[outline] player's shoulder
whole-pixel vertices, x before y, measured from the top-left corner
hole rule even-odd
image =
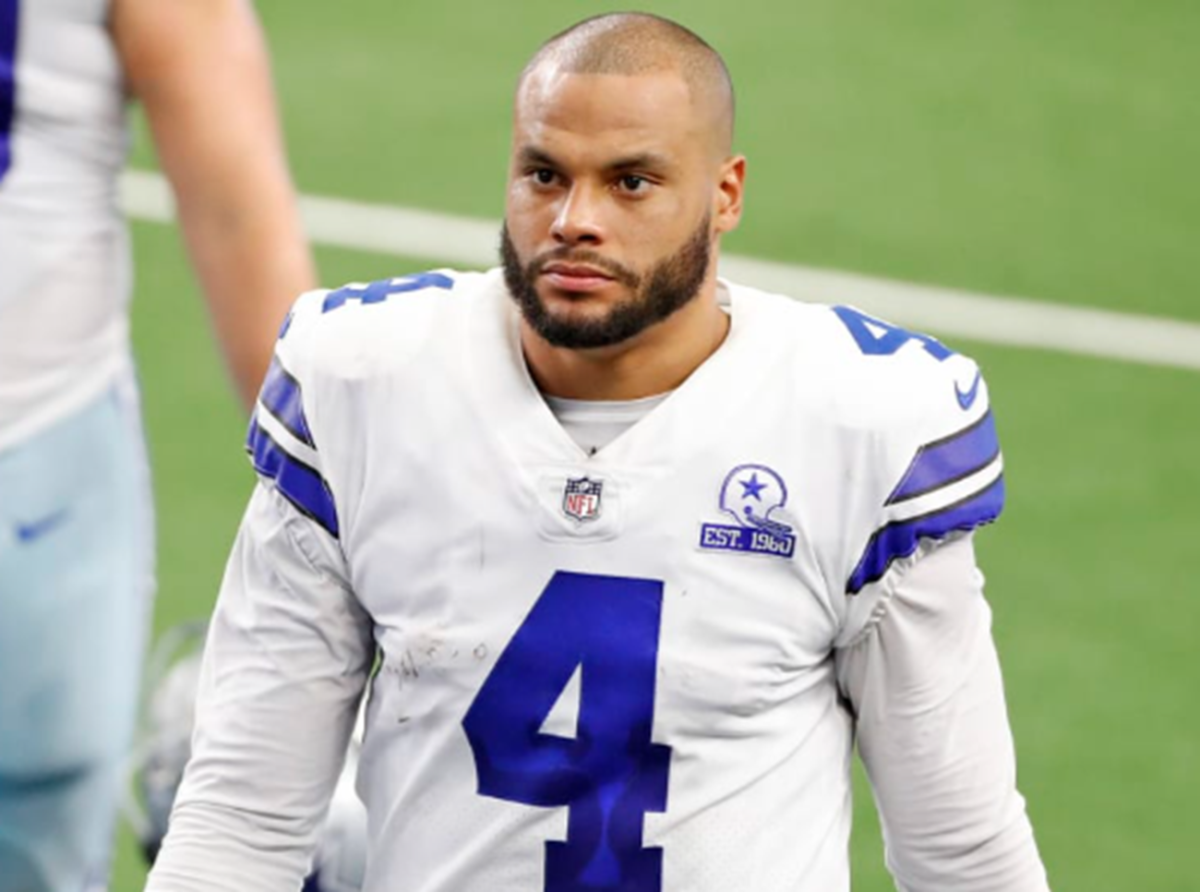
[[[484,273],[439,269],[432,271],[386,278],[370,282],[354,282],[335,288],[313,290],[298,297],[280,329],[277,356],[301,373],[327,374],[342,378],[364,377],[411,361],[433,342],[453,336],[459,319],[464,318],[473,299],[477,299],[492,286],[494,277]]]
[[[899,427],[921,430],[949,432],[973,422],[989,411],[989,393],[981,370],[973,358],[922,332],[904,328],[850,306],[838,305],[827,307],[826,320],[831,332],[828,345],[844,372],[837,393],[846,423],[875,430]]]
[[[745,293],[760,349],[753,351],[756,359],[769,355],[774,376],[786,376],[789,404],[781,409],[791,412],[807,448],[824,457],[825,495],[824,511],[831,517],[844,512],[836,533],[824,539],[848,595],[858,594],[919,553],[921,543],[941,542],[992,522],[1000,515],[1004,500],[1003,460],[983,375],[975,361],[926,334],[908,329],[853,307],[798,302],[775,296]],[[842,640],[850,640],[870,617],[875,601],[857,599]]]
[[[297,299],[282,325],[273,358],[265,376],[247,438],[247,451],[260,478],[275,488],[292,506],[335,538],[340,535],[335,476],[357,461],[359,447],[374,418],[388,415],[373,398],[397,380],[408,380],[418,389],[427,375],[411,374],[441,365],[443,369],[462,347],[455,339],[474,299],[486,298],[487,275],[438,270],[430,272],[307,292]],[[365,399],[344,399],[349,394],[365,395]]]
[[[856,470],[864,527],[871,530],[847,577],[847,593],[856,593],[885,577],[891,568],[917,556],[922,543],[939,542],[970,532],[999,518],[1004,502],[1003,459],[984,377],[974,360],[926,334],[906,329],[849,306],[830,306],[828,312],[845,333],[835,347],[846,375],[833,392],[840,437],[850,455],[858,456]]]
[[[850,431],[882,434],[900,428],[953,430],[982,416],[988,409],[988,389],[981,371],[973,359],[923,332],[907,329],[851,306],[807,302],[741,287],[741,302],[750,306],[761,339],[770,339],[793,380],[801,382],[829,422]]]

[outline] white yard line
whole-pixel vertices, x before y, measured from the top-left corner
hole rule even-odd
[[[1159,365],[1200,370],[1200,324],[1153,317],[994,296],[728,255],[721,260],[722,275],[753,286],[810,301],[851,305],[898,324],[943,335],[999,344],[1038,348]],[[496,264],[499,223],[404,208],[367,204],[324,197],[303,196],[301,207],[308,234],[318,244],[426,259],[477,268]],[[164,222],[173,219],[173,202],[163,179],[157,174],[130,170],[123,180],[123,202],[132,217]]]

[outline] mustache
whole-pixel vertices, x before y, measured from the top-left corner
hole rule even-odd
[[[541,274],[545,267],[551,263],[573,263],[584,264],[597,268],[616,281],[630,288],[637,288],[641,282],[641,276],[627,267],[588,249],[580,249],[563,246],[552,249],[534,257],[527,266],[528,273],[530,280]]]

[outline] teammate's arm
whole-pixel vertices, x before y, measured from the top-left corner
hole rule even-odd
[[[1022,798],[1016,787],[1015,757],[998,660],[991,634],[991,613],[984,596],[969,534],[947,542],[926,546],[926,553],[894,575],[882,618],[856,643],[837,653],[839,680],[856,713],[859,747],[883,822],[889,867],[903,892],[1046,892],[1048,885]]]
[[[111,26],[130,90],[144,107],[161,164],[175,192],[184,235],[224,353],[245,406],[251,408],[268,364],[277,329],[295,296],[314,287],[314,269],[300,223],[280,129],[264,40],[250,0],[113,0]]]

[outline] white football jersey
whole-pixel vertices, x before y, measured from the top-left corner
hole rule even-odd
[[[272,812],[270,846],[310,840],[316,824],[302,804],[325,797],[376,648],[358,787],[369,812],[368,892],[618,892],[835,892],[848,889],[853,720],[837,681],[835,656],[862,636],[879,604],[880,581],[928,541],[957,535],[995,519],[1003,502],[1001,460],[984,384],[974,363],[939,344],[846,308],[808,305],[725,282],[718,287],[732,324],[726,341],[685,383],[609,444],[589,456],[562,429],[526,371],[518,338],[518,317],[500,274],[443,271],[303,296],[286,323],[248,441],[261,480],[230,564],[210,642],[195,759],[180,794],[183,810],[213,794],[212,777],[227,781],[218,798],[238,814]],[[262,747],[258,734],[275,735],[279,782],[232,768],[240,747]],[[244,721],[252,702],[263,723]]]
[[[118,205],[118,176],[127,156],[126,100],[119,61],[108,28],[109,0],[0,0],[0,448],[55,422],[106,389],[129,364],[127,308],[130,276],[126,228]]]

